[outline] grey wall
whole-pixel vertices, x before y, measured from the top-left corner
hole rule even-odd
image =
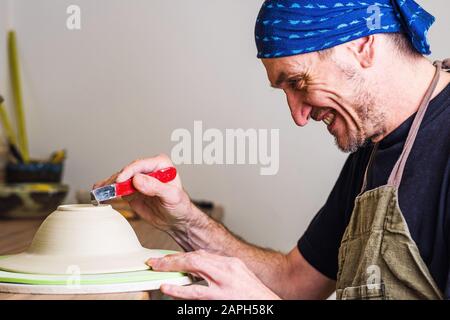
[[[178,127],[192,129],[194,120],[202,120],[205,128],[280,128],[280,170],[276,176],[259,176],[259,166],[241,165],[228,166],[186,165],[179,167],[185,187],[192,197],[211,199],[223,204],[226,209],[225,224],[234,231],[257,244],[284,250],[292,248],[310,220],[326,199],[346,156],[338,151],[324,126],[312,123],[305,128],[297,128],[291,119],[283,93],[269,88],[263,67],[255,57],[253,26],[262,0],[128,0],[13,0],[11,18],[18,35],[23,75],[27,122],[32,155],[42,157],[59,148],[67,148],[69,154],[65,179],[73,190],[90,187],[94,181],[108,176],[133,159],[170,151],[174,143],[170,141],[170,133]],[[445,0],[420,1],[437,16],[438,22],[430,34],[435,57],[443,57],[450,51],[447,36],[450,24],[445,16],[449,6]],[[65,25],[66,9],[69,4],[79,4],[82,10],[82,31],[68,31]],[[0,41],[0,90],[5,91],[5,54],[4,41]],[[4,11],[6,0],[0,0],[0,28],[5,29]],[[73,192],[68,201],[73,202]]]
[[[5,31],[10,23],[10,18],[11,14],[10,10],[10,6],[8,2],[4,0],[0,0],[0,26],[1,34],[3,38],[0,41],[0,94],[5,97],[6,93],[7,83],[7,74],[8,72],[6,66],[6,40]]]

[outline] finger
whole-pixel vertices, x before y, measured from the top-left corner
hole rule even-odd
[[[139,192],[143,194],[151,197],[156,196],[162,198],[166,201],[172,203],[177,203],[181,200],[181,196],[180,189],[177,187],[160,181],[152,177],[138,173],[133,178],[133,185]]]
[[[173,254],[160,258],[152,258],[147,261],[147,264],[152,267],[152,269],[156,271],[169,272],[183,272],[199,274],[203,270],[208,268],[207,263],[204,262],[202,257],[191,253],[176,253],[178,254]]]
[[[168,284],[163,284],[160,288],[161,292],[166,295],[175,298],[179,299],[192,300],[198,300],[213,299],[208,295],[209,289],[210,291],[209,287],[200,285],[180,286]]]
[[[151,158],[143,159],[134,161],[124,168],[122,170],[119,174],[117,178],[117,182],[122,182],[127,180],[131,178],[135,175],[139,173],[147,173],[173,165],[169,158],[165,155],[161,155]]]
[[[187,253],[182,253],[172,257],[167,257],[172,260],[166,260],[163,258],[156,262],[161,265],[156,266],[156,268],[170,268],[172,265],[179,268],[185,268],[183,269],[179,269],[194,275],[198,274],[202,278],[209,284],[213,282],[218,283],[222,283],[225,281],[229,281],[230,274],[237,274],[237,273],[247,269],[246,265],[240,259],[233,257],[228,257],[210,253],[204,250],[199,250]]]
[[[178,269],[182,267],[182,259],[186,259],[187,253],[176,253],[174,254],[170,254],[165,256],[161,258],[151,258],[146,261],[146,264],[151,267],[152,270],[162,272],[166,271],[175,272],[181,272],[188,273],[200,279],[203,279],[201,273],[193,269],[195,268],[190,268],[190,271]],[[161,261],[162,258],[165,261]]]
[[[150,266],[153,271],[162,271],[160,262],[158,261],[162,259],[162,258],[151,258],[146,261],[146,264]],[[175,265],[174,260],[179,259],[184,259],[186,254],[182,253],[176,253],[174,254],[167,255],[163,258],[168,258],[173,262],[169,262]],[[196,271],[192,270],[188,272],[189,271],[176,270],[176,266],[172,267],[174,268],[170,268],[172,272],[185,272],[198,278],[202,280],[203,279],[201,275]]]
[[[221,272],[222,265],[216,260],[211,257],[215,256],[201,251],[197,251],[186,253],[181,253],[170,255],[160,258],[152,258],[147,261],[147,264],[152,267],[152,269],[156,271],[175,272],[186,272],[205,279],[210,284],[216,277],[221,278]]]
[[[154,271],[171,272],[188,272],[188,270],[185,270],[186,264],[181,261],[186,258],[188,254],[182,253],[177,253],[175,254],[170,254],[165,256],[161,258],[151,258],[146,261],[146,264],[150,266]],[[194,271],[191,267],[189,271]]]

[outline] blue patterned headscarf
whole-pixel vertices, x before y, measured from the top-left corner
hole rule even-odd
[[[399,32],[406,33],[414,48],[422,54],[431,54],[427,37],[428,30],[434,21],[434,17],[422,8],[413,0],[366,0],[362,1],[346,0],[266,0],[263,4],[256,22],[255,36],[258,52],[258,58],[271,58],[288,56],[326,49],[359,38],[373,34]]]

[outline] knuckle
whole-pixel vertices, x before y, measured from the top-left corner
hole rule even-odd
[[[140,181],[138,180],[139,188],[140,192],[144,193],[148,193],[152,191],[151,183],[152,182],[145,178],[140,178],[140,179],[144,179],[143,181],[141,180]],[[133,182],[137,180],[135,179],[139,179],[139,178],[133,178]]]
[[[158,261],[154,263],[154,267],[159,269],[163,269],[164,268],[169,264],[170,264],[171,259],[166,257],[159,259]]]
[[[230,261],[230,266],[233,270],[240,269],[241,269],[246,266],[245,265],[243,261],[240,259],[236,257],[231,257],[229,261]]]
[[[170,160],[170,159],[167,154],[163,153],[161,153],[158,155],[158,159],[159,158],[162,160]]]
[[[199,261],[196,256],[197,255],[191,254],[186,257],[186,263],[191,266],[191,268],[195,269],[197,270],[200,266],[200,265]]]
[[[173,164],[170,158],[167,154],[163,153],[162,153],[157,156],[157,157],[161,162],[162,163],[166,165],[173,165]]]
[[[146,160],[142,158],[138,158],[133,161],[132,162],[130,165],[130,166],[134,166],[141,163],[142,162]]]
[[[191,253],[187,253],[184,258],[186,262],[190,264],[194,262],[195,261],[194,252],[189,252]]]
[[[156,187],[157,183],[158,180],[152,177],[148,176],[144,174],[141,174],[140,176],[143,181],[145,186],[150,189],[154,189]]]

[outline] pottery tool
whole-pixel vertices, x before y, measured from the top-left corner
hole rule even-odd
[[[124,182],[112,184],[95,189],[91,191],[91,200],[94,205],[109,200],[122,196],[132,195],[136,190],[133,185],[132,178]],[[155,178],[164,183],[170,182],[176,177],[177,173],[176,169],[173,167],[169,167],[163,169],[145,174],[151,177]]]
[[[11,85],[13,93],[18,129],[18,145],[21,152],[23,158],[25,162],[29,161],[28,143],[26,131],[23,103],[21,85],[19,64],[15,32],[11,30],[8,34],[8,51],[11,80]]]

